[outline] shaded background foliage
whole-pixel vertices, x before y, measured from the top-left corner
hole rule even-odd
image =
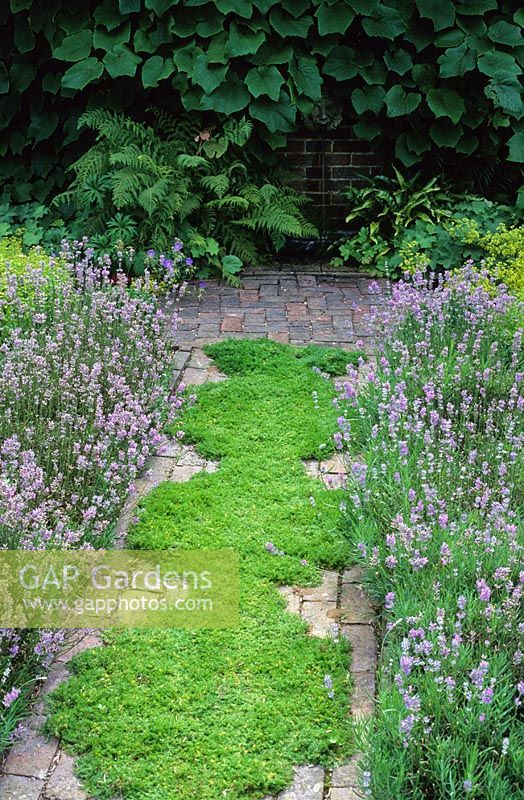
[[[466,163],[480,153],[493,164],[524,161],[524,128],[522,120],[522,76],[524,11],[516,0],[387,0],[281,0],[182,0],[11,0],[0,5],[0,125],[0,179],[14,200],[45,199],[53,188],[64,184],[64,168],[85,149],[76,125],[84,109],[100,105],[144,118],[147,105],[189,112],[199,109],[213,116],[245,115],[255,122],[256,136],[272,149],[285,145],[285,134],[295,129],[300,114],[308,115],[323,93],[340,98],[357,136],[383,147],[393,147],[396,158],[406,167],[435,160],[444,171],[452,169],[458,155]]]

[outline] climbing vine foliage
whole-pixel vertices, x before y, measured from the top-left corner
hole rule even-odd
[[[42,0],[7,0],[0,4],[0,114],[2,175],[14,184],[21,200],[29,190],[24,155],[44,185],[59,162],[56,154],[78,139],[77,120],[84,110],[102,104],[114,110],[143,110],[148,103],[173,110],[198,110],[221,116],[241,115],[253,121],[258,135],[274,148],[283,145],[285,135],[294,129],[299,114],[308,114],[323,92],[337,97],[354,125],[357,137],[379,143],[384,137],[393,140],[398,161],[408,167],[438,152],[451,149],[466,156],[481,152],[519,162],[524,162],[522,79],[524,11],[516,0],[312,0]]]

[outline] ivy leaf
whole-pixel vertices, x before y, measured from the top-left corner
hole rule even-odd
[[[93,47],[96,49],[101,49],[107,52],[114,46],[118,44],[124,44],[130,41],[130,23],[128,22],[117,31],[113,32],[106,31],[102,28],[96,28],[93,32]]]
[[[262,97],[254,100],[250,103],[249,110],[252,117],[264,123],[271,132],[289,132],[294,130],[296,111],[291,105],[289,97],[283,90],[280,95],[280,99],[278,103]]]
[[[103,1],[97,4],[94,13],[94,17],[96,24],[105,26],[107,30],[112,30],[120,25],[122,20],[119,13],[117,0],[101,0]]]
[[[78,62],[88,57],[91,51],[92,41],[92,31],[85,30],[65,37],[59,46],[52,51],[53,58],[71,62]]]
[[[518,80],[509,76],[505,76],[501,74],[491,80],[489,84],[484,89],[484,93],[488,99],[492,100],[495,106],[503,109],[514,116],[521,116],[523,108],[521,84]]]
[[[505,21],[502,20],[490,26],[487,34],[490,40],[494,42],[503,44],[514,47],[521,46],[524,42],[520,28]]]
[[[408,142],[406,133],[402,133],[397,139],[395,143],[395,156],[401,161],[404,166],[409,167],[417,163],[420,159],[419,155],[410,149]]]
[[[446,78],[460,76],[475,68],[476,60],[475,53],[469,49],[466,43],[461,44],[461,45],[447,49],[438,59],[440,66],[440,73],[441,77]]]
[[[278,101],[280,95],[280,91],[284,78],[278,69],[274,66],[260,66],[255,68],[250,69],[245,78],[247,87],[252,96],[256,98],[263,94],[267,95],[273,100]]]
[[[412,57],[409,53],[401,48],[397,48],[392,52],[386,51],[384,55],[384,60],[389,70],[395,72],[400,75],[404,75],[407,71],[411,69],[413,65]]]
[[[14,36],[15,45],[18,52],[23,54],[33,50],[35,42],[35,38],[28,21],[24,15],[18,15],[15,17]]]
[[[331,34],[343,35],[355,17],[355,13],[345,3],[341,2],[330,5],[324,2],[318,8],[316,12],[318,31],[321,37]]]
[[[369,12],[370,16],[365,17],[361,23],[368,36],[385,38],[393,40],[399,34],[405,30],[405,24],[398,10],[381,4],[379,4]]]
[[[119,9],[121,14],[124,14],[138,12],[141,10],[141,0],[119,0]]]
[[[195,47],[194,41],[191,41],[190,43],[178,49],[173,55],[173,61],[178,70],[188,74],[192,74],[194,66],[194,62],[198,56],[204,52],[199,48]]]
[[[281,0],[280,5],[294,17],[299,18],[305,11],[309,9],[310,5],[310,0]]]
[[[201,100],[200,107],[203,110],[211,110],[220,112],[227,115],[233,114],[239,112],[247,106],[250,100],[250,95],[243,82],[237,80],[224,83],[216,89],[209,95],[204,95]]]
[[[233,13],[241,17],[247,18],[251,18],[253,11],[253,7],[250,0],[215,0],[216,6],[222,14]]]
[[[446,88],[433,88],[428,92],[426,97],[428,105],[436,117],[449,117],[455,124],[459,121],[465,112],[465,107],[463,99],[455,90]]]
[[[371,141],[376,138],[382,131],[381,127],[378,123],[361,120],[353,126],[353,130],[356,136],[360,139]]]
[[[297,19],[284,15],[278,6],[272,10],[270,14],[270,23],[274,30],[283,38],[290,36],[297,36],[301,38],[305,38],[313,22],[312,16],[306,15]]]
[[[144,88],[153,87],[153,88],[157,87],[159,81],[168,77],[174,71],[170,63],[159,56],[152,56],[143,63],[142,70],[142,84]]]
[[[228,69],[228,65],[210,65],[207,54],[203,53],[195,59],[192,76],[192,80],[203,88],[206,94],[210,94],[219,86],[223,83]]]
[[[157,16],[161,16],[167,12],[171,7],[177,4],[178,0],[145,0],[145,5],[148,10],[154,11]]]
[[[313,57],[302,56],[297,59],[292,61],[289,66],[289,72],[294,82],[298,92],[305,95],[315,101],[320,99],[321,93],[322,79],[316,61]]]
[[[521,74],[521,68],[510,54],[500,51],[493,51],[483,54],[478,60],[478,69],[483,73],[491,77],[499,75],[512,75],[517,76]]]
[[[240,26],[236,21],[232,21],[229,31],[229,38],[226,53],[231,57],[250,55],[254,54],[265,41],[265,35],[262,30],[254,31],[245,26]]]
[[[53,134],[57,127],[59,118],[57,114],[53,112],[50,115],[45,113],[33,115],[28,130],[28,135],[33,138],[35,143],[46,140]]]
[[[482,15],[488,11],[497,9],[498,5],[498,0],[462,0],[462,3],[457,10],[462,15]]]
[[[340,81],[351,79],[357,75],[358,71],[358,67],[355,61],[355,52],[349,47],[342,45],[334,48],[328,56],[324,64],[324,73],[333,77]]]
[[[377,115],[380,111],[384,102],[385,90],[380,86],[374,86],[364,89],[356,88],[351,95],[351,99],[354,107],[357,114],[361,115],[367,111],[372,111]]]
[[[509,154],[509,160],[513,162],[524,163],[524,131],[518,131],[508,140]]]
[[[469,137],[463,136],[460,140],[456,146],[456,152],[468,155],[470,155],[475,152],[479,145],[479,141],[478,136],[474,135]]]
[[[406,92],[402,85],[396,85],[389,90],[385,95],[385,99],[387,106],[389,115],[393,117],[406,115],[411,113],[419,106],[421,99],[421,95],[417,92]]]
[[[103,61],[104,65],[107,71],[112,78],[124,76],[135,77],[137,66],[141,63],[142,59],[134,53],[125,45],[116,45],[113,49],[105,54]]]
[[[62,78],[62,87],[69,89],[80,90],[90,83],[100,78],[103,72],[103,63],[94,57],[89,57],[71,66],[64,74]]]
[[[440,147],[455,147],[462,136],[463,130],[461,125],[455,125],[448,119],[443,118],[435,121],[431,126],[430,131],[430,135],[433,141]]]
[[[293,56],[293,49],[290,43],[284,43],[277,45],[272,41],[271,43],[267,42],[263,44],[255,55],[251,58],[251,62],[256,65],[264,65],[289,63]]]
[[[455,20],[455,3],[450,0],[416,0],[417,7],[422,18],[426,18],[431,19],[435,32],[452,26]]]
[[[9,92],[10,84],[9,76],[6,67],[4,63],[0,62],[0,94],[5,94]]]

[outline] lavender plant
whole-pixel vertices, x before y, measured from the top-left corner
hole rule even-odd
[[[9,274],[6,293],[0,300],[0,358],[2,377],[0,384],[0,547],[31,549],[83,547],[105,547],[111,543],[118,514],[132,484],[161,439],[161,430],[182,402],[170,390],[174,334],[153,298],[146,279],[129,292],[125,275],[113,276],[107,263],[93,263],[93,253],[82,242],[62,250],[59,263],[67,265],[69,277],[52,287],[42,269],[32,268],[19,275]],[[37,670],[43,670],[60,642],[60,634],[0,631],[0,746],[5,745],[28,699]]]
[[[340,432],[334,437],[337,448],[350,450],[354,460],[349,479],[348,529],[359,560],[366,564],[370,591],[383,606],[383,641],[377,712],[368,743],[364,787],[368,795],[378,799],[519,798],[524,794],[524,648],[523,643],[524,525],[521,512],[523,479],[524,393],[523,309],[520,303],[469,264],[463,272],[444,276],[434,290],[418,274],[411,282],[395,285],[385,313],[375,321],[382,329],[382,350],[364,388],[356,388],[356,374],[351,367],[340,400]]]

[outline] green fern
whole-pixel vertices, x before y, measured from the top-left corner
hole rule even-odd
[[[160,249],[169,247],[175,237],[189,235],[193,241],[206,243],[208,260],[215,265],[220,265],[221,254],[232,253],[248,263],[258,261],[283,245],[286,236],[315,236],[316,228],[305,219],[301,210],[308,200],[280,180],[270,181],[253,171],[245,146],[252,132],[252,123],[244,119],[229,119],[218,133],[203,130],[198,116],[177,118],[165,111],[153,110],[155,128],[106,109],[91,109],[81,116],[79,124],[96,132],[96,142],[72,167],[74,178],[69,189],[57,198],[57,202],[72,201],[81,209],[88,209],[89,233],[100,236],[111,230],[137,231],[138,247],[154,246]]]

